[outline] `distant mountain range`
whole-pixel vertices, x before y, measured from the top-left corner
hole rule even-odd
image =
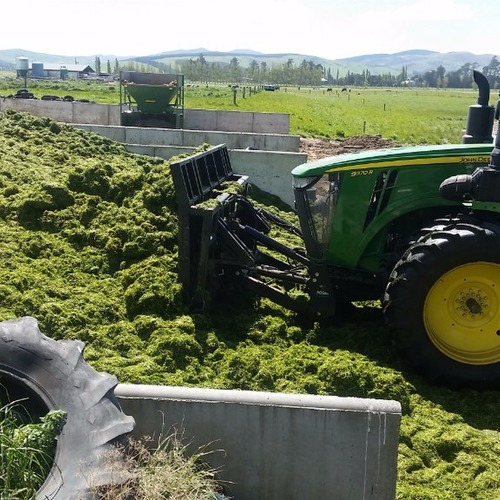
[[[137,57],[96,54],[91,56],[78,56],[72,57],[35,52],[23,49],[16,49],[0,50],[0,69],[15,69],[16,58],[20,56],[27,57],[30,61],[43,62],[53,64],[73,64],[77,63],[94,66],[96,57],[100,58],[101,64],[106,64],[108,60],[113,64],[116,59],[121,62],[134,61],[156,64],[161,63],[175,67],[179,62],[191,58],[195,59],[202,55],[207,62],[229,63],[236,56],[241,66],[246,67],[254,60],[260,64],[264,62],[269,65],[286,63],[291,58],[297,66],[304,60],[313,62],[331,70],[332,74],[336,75],[337,69],[342,76],[348,71],[360,74],[363,70],[369,70],[372,74],[393,73],[400,73],[403,66],[407,68],[409,75],[433,70],[442,65],[448,71],[455,71],[465,64],[477,64],[478,69],[488,65],[495,54],[475,54],[468,52],[453,52],[443,53],[427,50],[411,50],[389,54],[370,54],[347,58],[331,60],[311,55],[292,53],[263,53],[247,49],[241,49],[224,52],[211,51],[204,48],[161,52],[156,54]]]

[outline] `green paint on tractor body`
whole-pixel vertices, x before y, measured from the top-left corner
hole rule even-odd
[[[437,210],[444,209],[453,212],[453,207],[463,210],[463,204],[446,200],[440,195],[438,188],[442,181],[452,175],[470,174],[478,167],[488,165],[493,144],[460,144],[455,145],[406,147],[344,154],[323,159],[297,166],[292,173],[301,224],[309,254],[319,262],[377,274],[393,252],[390,233],[396,231],[401,235],[415,227],[409,220],[421,219],[425,222],[426,212],[434,220]]]

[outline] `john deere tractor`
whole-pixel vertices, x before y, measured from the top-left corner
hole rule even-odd
[[[292,171],[296,210],[300,224],[295,226],[266,210],[257,207],[247,197],[248,177],[233,173],[226,147],[221,145],[171,164],[179,209],[179,272],[187,300],[195,310],[203,310],[221,285],[230,280],[301,314],[319,321],[326,320],[345,310],[353,301],[380,300],[387,323],[393,331],[401,354],[412,367],[433,381],[455,386],[473,385],[477,387],[496,386],[500,381],[500,135],[492,136],[495,108],[488,104],[490,91],[488,80],[476,71],[474,77],[479,89],[477,104],[469,107],[466,133],[461,144],[449,145],[404,147],[344,154],[303,164]],[[291,247],[268,235],[275,224],[302,243]]]

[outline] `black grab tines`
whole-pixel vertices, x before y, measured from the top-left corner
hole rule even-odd
[[[232,178],[233,174],[228,151],[225,145],[221,144],[208,150],[170,164],[179,207],[193,206],[211,197],[213,190],[220,186],[224,182]]]

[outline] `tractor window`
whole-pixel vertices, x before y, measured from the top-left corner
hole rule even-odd
[[[332,224],[337,202],[340,179],[340,175],[336,173],[331,174],[326,174],[313,180],[309,179],[309,183],[300,183],[298,178],[294,185],[297,207],[306,246],[308,252],[311,257],[320,259],[324,258],[329,245]]]

